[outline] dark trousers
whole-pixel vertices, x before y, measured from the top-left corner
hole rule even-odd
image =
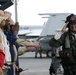
[[[35,56],[36,58],[37,56],[38,52],[40,56],[41,59],[42,57],[42,50],[38,50],[40,51],[36,51]]]
[[[51,75],[55,74],[54,67],[53,69],[53,64],[51,64],[49,70],[49,74]]]
[[[63,65],[64,71],[64,75],[76,75],[76,65],[74,64],[75,65],[72,64],[70,65]]]

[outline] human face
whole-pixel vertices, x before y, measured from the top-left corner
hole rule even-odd
[[[75,31],[76,31],[76,24],[71,24],[70,26],[70,30]]]
[[[5,26],[6,20],[4,20],[1,22],[2,26]]]
[[[7,12],[6,14],[5,12],[4,17],[6,17],[6,19],[9,19],[10,16]]]
[[[5,16],[7,20],[8,19],[10,22],[10,24],[14,24],[14,22],[11,17],[11,14],[7,13],[5,13],[4,18]]]
[[[10,22],[7,18],[5,26],[7,30],[11,31],[10,30]]]
[[[4,16],[4,11],[2,10],[0,10],[0,16]]]

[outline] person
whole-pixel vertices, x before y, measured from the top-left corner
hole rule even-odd
[[[54,75],[52,74],[59,75],[59,74],[63,75],[63,69],[61,63],[61,59],[59,53],[61,50],[62,52],[62,47],[54,48],[53,46],[52,51],[52,55],[51,60],[52,60],[50,65],[49,72],[50,75]]]
[[[37,49],[35,53],[35,57],[36,59],[39,52],[40,58],[42,58],[42,50],[40,46],[38,50]],[[37,43],[39,44],[38,40]]]
[[[2,10],[0,10],[0,16],[4,17],[4,11]]]
[[[16,56],[17,57],[17,59],[14,57],[14,49],[15,49],[15,51],[18,50],[17,54],[18,53],[18,55],[21,55],[28,51],[31,50],[31,47],[30,46],[36,47],[37,48],[37,46],[35,46],[36,45],[23,39],[19,39],[20,41],[18,41],[18,38],[16,36],[19,30],[19,25],[18,25],[18,22],[15,25],[11,25],[10,20],[9,20],[9,17],[11,17],[11,15],[9,14],[9,12],[5,12],[5,14],[7,13],[7,15],[5,15],[7,17],[7,20],[6,19],[5,34],[6,34],[7,38],[11,45],[10,45],[10,50],[11,50],[11,57],[13,57],[12,59],[14,60],[13,58],[15,58],[15,60],[17,60],[16,64],[19,67],[18,56]],[[12,69],[8,71],[8,75],[10,75],[10,74],[13,75],[13,64],[12,67],[11,67]],[[18,46],[24,46],[23,48]],[[16,49],[17,47],[18,49]],[[21,44],[20,41],[21,41]],[[22,44],[23,41],[23,44]],[[13,45],[15,45],[13,46]],[[15,47],[15,46],[17,46]],[[26,46],[28,46],[26,47]],[[17,42],[18,41],[18,42]],[[25,41],[25,42],[24,42]],[[12,72],[11,72],[12,71]],[[18,74],[17,75],[18,75]]]
[[[4,75],[7,74],[2,71],[3,69],[4,71],[3,67],[5,63],[9,65],[11,64],[11,57],[10,59],[11,54],[10,56],[9,45],[6,43],[8,43],[5,35],[4,32],[5,19],[5,17],[0,16],[0,75]]]
[[[4,64],[5,54],[4,51],[3,51],[4,49],[2,48],[3,47],[3,44],[2,44],[3,40],[2,40],[2,36],[1,36],[2,29],[1,28],[2,25],[1,25],[1,19],[0,19],[0,75],[3,75],[3,71],[2,71],[2,68]],[[1,18],[1,17],[0,17]]]
[[[70,14],[70,15],[66,17],[66,19],[65,23],[66,23],[60,32],[59,32],[49,41],[49,45],[56,48],[60,46],[62,46],[62,51],[60,52],[61,60],[62,65],[64,70],[64,75],[76,75],[76,16],[74,14]]]
[[[10,25],[15,25],[16,24],[18,26],[17,22],[18,23],[17,21],[15,24],[11,17],[13,15],[11,13],[7,11],[4,11],[0,10],[2,11],[1,14],[2,15],[5,17],[6,17],[6,20],[7,18],[10,22]]]
[[[14,68],[16,68],[16,71],[19,68],[19,63],[18,63],[18,55],[17,55],[17,50],[19,50],[18,52],[20,52],[20,53],[18,53],[20,55],[21,52],[21,49],[18,47],[19,49],[16,49],[17,45],[16,45],[16,47],[15,47],[15,42],[17,40],[16,35],[13,34],[11,28],[10,28],[10,24],[8,19],[6,20],[6,25],[4,27],[5,29],[4,29],[4,32],[7,37],[7,39],[9,41],[9,44],[10,44],[10,53],[11,53],[12,65],[10,65],[10,69],[8,70],[7,75],[14,75]],[[31,50],[30,47],[25,47],[23,48],[21,47],[23,51],[26,51],[24,53],[30,50]],[[15,62],[17,63],[15,64]],[[20,50],[19,49],[20,49]],[[14,65],[15,65],[15,66]],[[14,66],[14,67],[13,67]],[[18,74],[17,75],[18,75]]]
[[[39,52],[40,58],[42,58],[42,55],[41,50],[37,50],[35,53],[35,57],[36,59]]]
[[[40,46],[39,49],[40,50],[36,50],[35,55],[35,57],[36,59],[39,52],[40,58],[42,58],[42,50]],[[42,38],[40,37],[39,36],[36,40],[36,42],[40,45],[40,41],[38,41]],[[33,42],[34,42],[34,41],[33,40]]]
[[[8,18],[7,16],[9,16],[10,19],[10,16],[7,14],[6,16],[3,10],[0,10],[0,16],[2,16],[5,17],[7,19]],[[4,72],[5,72],[5,75],[7,71],[6,69],[3,69]],[[6,27],[4,26],[4,27]],[[4,28],[4,29],[6,29]],[[12,57],[10,56],[10,57]],[[10,66],[9,66],[11,68]],[[15,53],[16,54],[16,53]],[[9,70],[8,71],[9,71]]]
[[[36,42],[32,43],[34,42],[29,41],[29,39],[27,40],[28,39],[23,39],[19,38],[18,34],[19,28],[19,22],[14,23],[11,17],[12,15],[10,12],[6,11],[4,11],[5,16],[4,14],[4,16],[10,21],[10,27],[12,31],[12,33],[16,36],[17,40],[16,40],[15,44],[17,44],[21,46],[27,46],[28,47],[29,46],[34,47],[38,49],[39,49],[39,44]]]
[[[6,18],[4,15],[5,15],[3,10],[0,10],[0,16],[2,16]],[[3,71],[8,71],[4,69],[3,69]],[[10,55],[10,57],[11,57],[11,56]]]

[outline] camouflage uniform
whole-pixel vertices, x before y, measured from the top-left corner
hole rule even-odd
[[[64,69],[64,75],[76,75],[76,40],[75,35],[71,34],[70,31],[66,31],[68,32],[64,32],[58,40],[57,40],[54,38],[51,39],[49,43],[49,45],[56,48],[57,47],[63,46],[62,47],[62,53],[61,51],[62,55],[61,53],[62,64]]]

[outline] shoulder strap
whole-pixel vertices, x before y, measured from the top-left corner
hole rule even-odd
[[[65,48],[70,48],[70,43],[69,36],[68,32],[65,37]]]

